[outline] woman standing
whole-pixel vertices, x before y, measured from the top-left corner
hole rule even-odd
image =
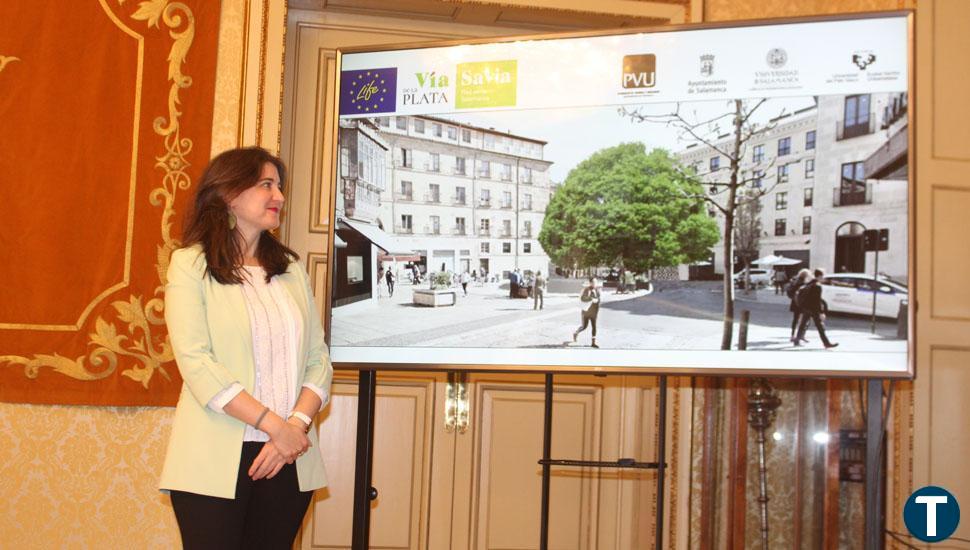
[[[315,490],[327,484],[321,453],[307,450],[318,443],[316,433],[309,428],[313,417],[326,405],[333,373],[307,275],[296,254],[269,232],[279,226],[286,172],[282,161],[259,147],[229,150],[212,159],[201,177],[184,235],[186,247],[172,253],[165,296],[165,316],[176,361],[184,382],[177,408],[160,483],[161,489],[169,489],[184,548],[290,548]]]

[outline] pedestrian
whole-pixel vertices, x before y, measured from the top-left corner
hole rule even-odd
[[[581,313],[582,324],[573,334],[573,342],[577,341],[579,333],[584,331],[591,324],[592,334],[591,347],[596,348],[600,347],[596,343],[597,328],[596,324],[598,313],[601,294],[595,277],[590,276],[587,283],[584,287],[580,297],[581,302],[585,304]]]
[[[518,286],[519,282],[518,275],[518,270],[515,270],[510,273],[509,277],[510,285],[510,295],[509,293],[510,300],[516,298],[518,291]]]
[[[420,273],[418,268],[417,265],[412,265],[413,278],[414,284],[419,284],[420,282]]]
[[[377,296],[379,299],[382,295],[381,289],[384,283],[384,267],[380,265],[377,275],[377,287],[376,285],[377,292]]]
[[[463,290],[464,296],[468,296],[467,288],[470,281],[471,277],[467,270],[461,274],[460,279],[460,283]]]
[[[787,281],[787,275],[785,271],[781,269],[776,269],[774,274],[773,279],[775,290],[775,295],[782,294],[785,290],[785,284]]]
[[[796,301],[797,291],[812,277],[810,272],[807,268],[803,268],[797,273],[796,277],[791,280],[787,286],[786,293],[790,300],[790,304],[789,309],[792,313],[792,317],[790,341],[797,344],[796,336],[802,313]],[[807,340],[802,341],[807,342]]]
[[[799,289],[796,294],[797,305],[802,313],[798,331],[794,345],[800,346],[810,319],[814,322],[815,326],[826,349],[836,348],[839,344],[830,342],[826,335],[824,327],[825,311],[825,305],[821,297],[821,288],[820,284],[825,272],[821,269],[815,269],[814,278],[810,280]]]
[[[393,297],[394,289],[394,283],[396,279],[392,268],[387,268],[385,275],[386,282],[388,289],[390,297]]]
[[[546,279],[542,276],[541,271],[537,271],[533,283],[534,310],[541,310],[544,306],[544,294],[546,287]]]
[[[284,203],[285,164],[263,148],[250,147],[225,151],[211,160],[197,183],[183,238],[184,247],[173,251],[168,267],[163,307],[173,356],[182,378],[182,388],[174,415],[159,486],[169,492],[183,548],[291,548],[315,491],[328,483],[321,453],[317,451],[317,432],[310,425],[329,400],[333,371],[306,269],[295,253],[275,237]]]

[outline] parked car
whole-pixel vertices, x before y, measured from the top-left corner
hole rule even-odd
[[[867,315],[871,315],[874,292],[876,296],[876,316],[897,319],[901,300],[908,300],[908,287],[903,283],[881,275],[877,279],[868,274],[856,273],[837,273],[825,277],[821,282],[822,298],[826,303],[830,312],[836,312]]]
[[[757,268],[749,268],[750,276],[750,284],[755,288],[771,286],[772,282],[771,279],[773,272],[769,270]],[[743,269],[742,271],[734,275],[735,288],[744,288],[745,272]]]

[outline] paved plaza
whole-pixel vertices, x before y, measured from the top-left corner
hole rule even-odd
[[[579,280],[572,280],[576,284],[554,286],[575,286],[576,292],[547,293],[543,310],[533,310],[533,299],[509,299],[508,285],[470,283],[466,297],[459,287],[457,305],[435,308],[412,305],[412,286],[398,284],[393,297],[383,296],[375,302],[334,309],[332,328],[332,345],[411,347],[563,348],[590,345],[590,329],[579,335],[577,344],[572,342],[572,332],[580,326],[583,303],[579,299]],[[612,288],[603,289],[598,321],[597,344],[604,349],[718,350],[721,342],[723,297],[720,282],[672,282],[659,284],[652,294],[642,290],[632,294],[615,294]],[[823,351],[822,345],[811,323],[807,332],[808,344],[797,348],[789,342],[791,318],[788,298],[768,289],[749,292],[736,291],[736,318],[745,310],[751,311],[748,338],[748,350]],[[843,351],[866,352],[906,352],[906,341],[898,338],[895,320],[877,320],[875,335],[871,333],[869,318],[829,315],[826,321],[827,336],[841,345],[828,353]],[[733,343],[736,349],[739,336],[736,329]]]

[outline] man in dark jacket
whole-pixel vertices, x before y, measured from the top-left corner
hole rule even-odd
[[[597,328],[596,322],[597,320],[601,294],[596,279],[590,276],[587,283],[584,287],[580,297],[581,301],[584,305],[581,314],[582,325],[573,332],[573,342],[577,341],[579,333],[585,330],[587,326],[591,325],[592,329],[592,333],[591,348],[599,348],[596,342]]]
[[[801,318],[794,346],[800,346],[805,334],[809,318],[813,321],[825,348],[830,349],[838,346],[838,343],[833,343],[828,340],[824,327],[824,304],[822,300],[820,283],[825,274],[822,269],[816,269],[812,280],[803,285],[797,292],[796,297],[797,306],[801,311]]]

